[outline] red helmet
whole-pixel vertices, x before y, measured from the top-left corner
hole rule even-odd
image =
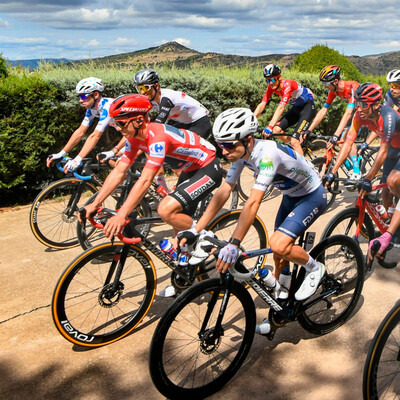
[[[114,118],[117,117],[121,117],[132,118],[136,116],[145,114],[151,110],[152,106],[149,100],[146,96],[138,94],[125,94],[127,95],[122,95],[115,99],[110,106],[109,111],[110,116]]]
[[[380,101],[382,98],[382,90],[380,86],[378,84],[372,83],[367,82],[362,84],[356,89],[355,96],[355,100],[364,102],[368,104],[371,104]]]

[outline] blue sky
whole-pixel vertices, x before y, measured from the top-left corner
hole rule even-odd
[[[197,51],[256,56],[277,53],[301,53],[316,44],[326,44],[346,55],[366,55],[400,50],[399,0],[366,1],[320,0],[169,0],[91,0],[17,0],[10,2],[0,0],[0,52],[9,60],[49,58],[85,59],[139,50],[174,40]]]

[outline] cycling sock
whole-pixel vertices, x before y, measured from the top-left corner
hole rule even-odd
[[[169,191],[165,178],[165,176],[163,175],[159,176],[155,176],[155,181],[157,184],[157,185],[161,186],[169,192]]]
[[[310,255],[308,261],[304,266],[304,267],[307,271],[311,272],[319,270],[319,265]]]
[[[356,173],[360,173],[359,160],[357,155],[351,155],[350,157],[353,164],[353,172]]]

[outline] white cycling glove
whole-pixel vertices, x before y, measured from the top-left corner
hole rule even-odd
[[[52,154],[48,156],[48,159],[52,159],[55,160],[63,158],[66,154],[67,153],[63,150],[62,150],[58,153]]]
[[[102,152],[101,152],[97,155],[100,156],[102,155],[106,157],[102,158],[102,159],[107,161],[108,160],[115,156],[115,154],[113,150],[108,151]]]
[[[235,263],[239,256],[239,248],[231,243],[228,243],[227,245],[220,250],[218,257],[220,259],[226,263]]]
[[[74,172],[81,164],[82,159],[80,156],[76,156],[74,159],[70,159],[66,164],[64,168],[71,172]]]

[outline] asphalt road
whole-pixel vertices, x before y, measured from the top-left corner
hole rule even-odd
[[[163,399],[152,383],[148,370],[148,348],[157,322],[170,301],[157,296],[149,313],[133,334],[106,347],[88,350],[71,345],[57,331],[51,319],[50,304],[52,294],[56,281],[69,262],[81,252],[80,248],[61,251],[51,251],[35,240],[30,230],[28,220],[29,206],[15,209],[4,209],[0,214],[0,280],[1,284],[0,297],[0,398],[9,400],[26,398],[37,399]],[[211,399],[240,400],[244,398],[302,400],[334,400],[361,399],[362,373],[368,346],[380,322],[398,298],[400,278],[398,269],[385,270],[375,264],[372,275],[366,280],[361,298],[354,315],[344,326],[326,336],[316,337],[306,332],[296,322],[278,331],[273,342],[256,335],[251,351],[242,368],[230,383]],[[313,226],[318,238],[327,221],[342,208],[351,206],[355,198],[355,194],[346,194],[346,198],[340,196],[334,208],[320,218]],[[273,223],[281,197],[274,196],[262,205],[259,214],[272,234]],[[168,282],[169,270],[157,263],[158,281],[157,294]],[[261,321],[269,311],[257,300],[257,320]],[[400,260],[399,253],[395,248],[390,254],[390,260]],[[172,231],[168,230],[164,236],[172,235]]]

